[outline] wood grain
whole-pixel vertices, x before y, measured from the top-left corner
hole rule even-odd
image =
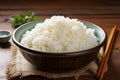
[[[41,19],[44,19],[52,16],[53,15],[62,15],[67,16],[72,18],[76,18],[89,21],[90,22],[94,23],[101,27],[106,31],[107,35],[108,36],[109,36],[112,26],[115,25],[119,27],[117,29],[118,31],[115,42],[113,48],[111,56],[109,60],[109,66],[108,64],[109,69],[107,72],[106,74],[105,72],[104,80],[119,80],[120,78],[119,73],[120,75],[120,68],[119,70],[120,64],[120,41],[119,43],[120,39],[120,1],[118,0],[114,1],[114,0],[76,0],[23,0],[3,0],[1,1],[0,2],[0,30],[1,30],[5,29],[10,30],[13,32],[14,30],[15,29],[11,28],[10,17],[17,14],[22,12],[26,13],[30,9],[36,12],[37,15],[40,16]],[[10,46],[6,45],[4,45],[4,46],[0,44],[0,72],[6,70],[4,70],[8,60],[9,60],[11,54],[10,51]],[[14,80],[39,80],[54,80],[56,79],[48,79],[43,77],[37,76],[39,77],[32,76],[28,76],[30,77],[18,78],[14,78]],[[97,80],[93,77],[89,76],[82,76],[78,79],[81,80]],[[5,73],[3,72],[5,74],[1,75],[0,73],[0,80],[7,80],[6,77]],[[64,78],[63,80],[73,80],[73,78]],[[11,39],[10,42],[12,43]],[[56,80],[61,80],[59,79]]]

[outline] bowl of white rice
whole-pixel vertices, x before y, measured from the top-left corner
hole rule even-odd
[[[104,46],[106,42],[106,34],[103,29],[96,25],[92,23],[86,21],[75,19],[70,19],[69,17],[59,16],[53,16],[50,18],[46,19],[42,21],[38,21],[30,22],[20,26],[20,27],[15,30],[12,37],[13,41],[19,48],[25,59],[37,68],[44,71],[59,72],[73,70],[82,68],[88,64],[95,59],[100,49],[100,48]]]

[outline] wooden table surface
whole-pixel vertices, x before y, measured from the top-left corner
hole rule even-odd
[[[14,30],[11,26],[10,19],[8,19],[12,16],[22,12],[25,13],[29,10],[31,10],[35,11],[36,15],[40,16],[41,19],[43,19],[51,17],[53,15],[62,15],[67,16],[71,18],[76,18],[89,21],[90,22],[94,23],[103,28],[106,32],[108,36],[108,38],[112,27],[115,25],[117,26],[117,34],[112,51],[109,61],[108,66],[108,71],[105,73],[104,80],[119,80],[120,78],[120,39],[120,2],[116,0],[116,1],[111,0],[108,2],[104,0],[97,0],[99,1],[93,0],[84,0],[86,1],[78,0],[58,0],[54,0],[48,1],[50,0],[44,0],[40,2],[39,0],[33,0],[35,1],[29,0],[24,1],[24,3],[19,0],[18,1],[14,0],[12,1],[0,1],[0,30],[5,30],[3,29],[9,30],[13,32]],[[6,77],[5,71],[7,62],[9,61],[11,53],[10,46],[12,43],[11,39],[8,44],[1,44],[0,42],[0,80],[7,80]],[[31,77],[26,77],[23,79],[18,79],[21,80],[32,80],[33,77],[34,79],[38,80],[47,80],[46,78],[41,78],[38,76],[39,77],[29,76]],[[83,76],[78,79],[80,80],[96,80],[95,78],[88,76]],[[59,80],[74,80],[70,78],[65,78],[63,79],[56,79]],[[54,79],[50,79],[48,80],[53,80]],[[16,80],[15,78],[14,80]]]

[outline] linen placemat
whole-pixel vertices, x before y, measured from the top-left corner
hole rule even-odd
[[[27,61],[22,55],[18,48],[16,46],[12,46],[11,48],[12,52],[12,55],[10,61],[8,63],[6,71],[8,79],[12,79],[12,78],[20,76],[19,77],[21,78],[27,76],[35,75],[38,76],[40,75],[41,76],[49,78],[56,78],[71,77],[75,77],[73,78],[77,79],[82,75],[90,75],[95,76],[97,72],[98,68],[99,65],[102,59],[103,53],[103,49],[100,50],[98,55],[96,59],[86,66],[84,68],[80,69],[79,69],[72,71],[61,73],[54,73],[46,72],[38,70],[36,70],[34,66]]]

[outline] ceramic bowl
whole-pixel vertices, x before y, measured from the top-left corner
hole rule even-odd
[[[99,45],[97,46],[86,50],[73,52],[59,53],[60,54],[56,53],[52,53],[39,51],[33,50],[29,48],[23,46],[20,42],[23,35],[27,30],[31,30],[37,23],[41,23],[44,21],[37,21],[33,22],[30,22],[23,25],[22,25],[14,31],[13,36],[12,38],[14,43],[18,46],[25,59],[32,64],[37,68],[44,71],[55,72],[60,72],[73,70],[80,69],[87,65],[92,61],[95,60],[100,49],[106,42],[106,34],[103,29],[96,25],[92,23],[86,21],[82,21],[87,27],[95,29],[95,35],[98,37],[99,41]]]
[[[11,36],[11,32],[8,30],[0,30],[0,43],[7,43],[9,40]]]

